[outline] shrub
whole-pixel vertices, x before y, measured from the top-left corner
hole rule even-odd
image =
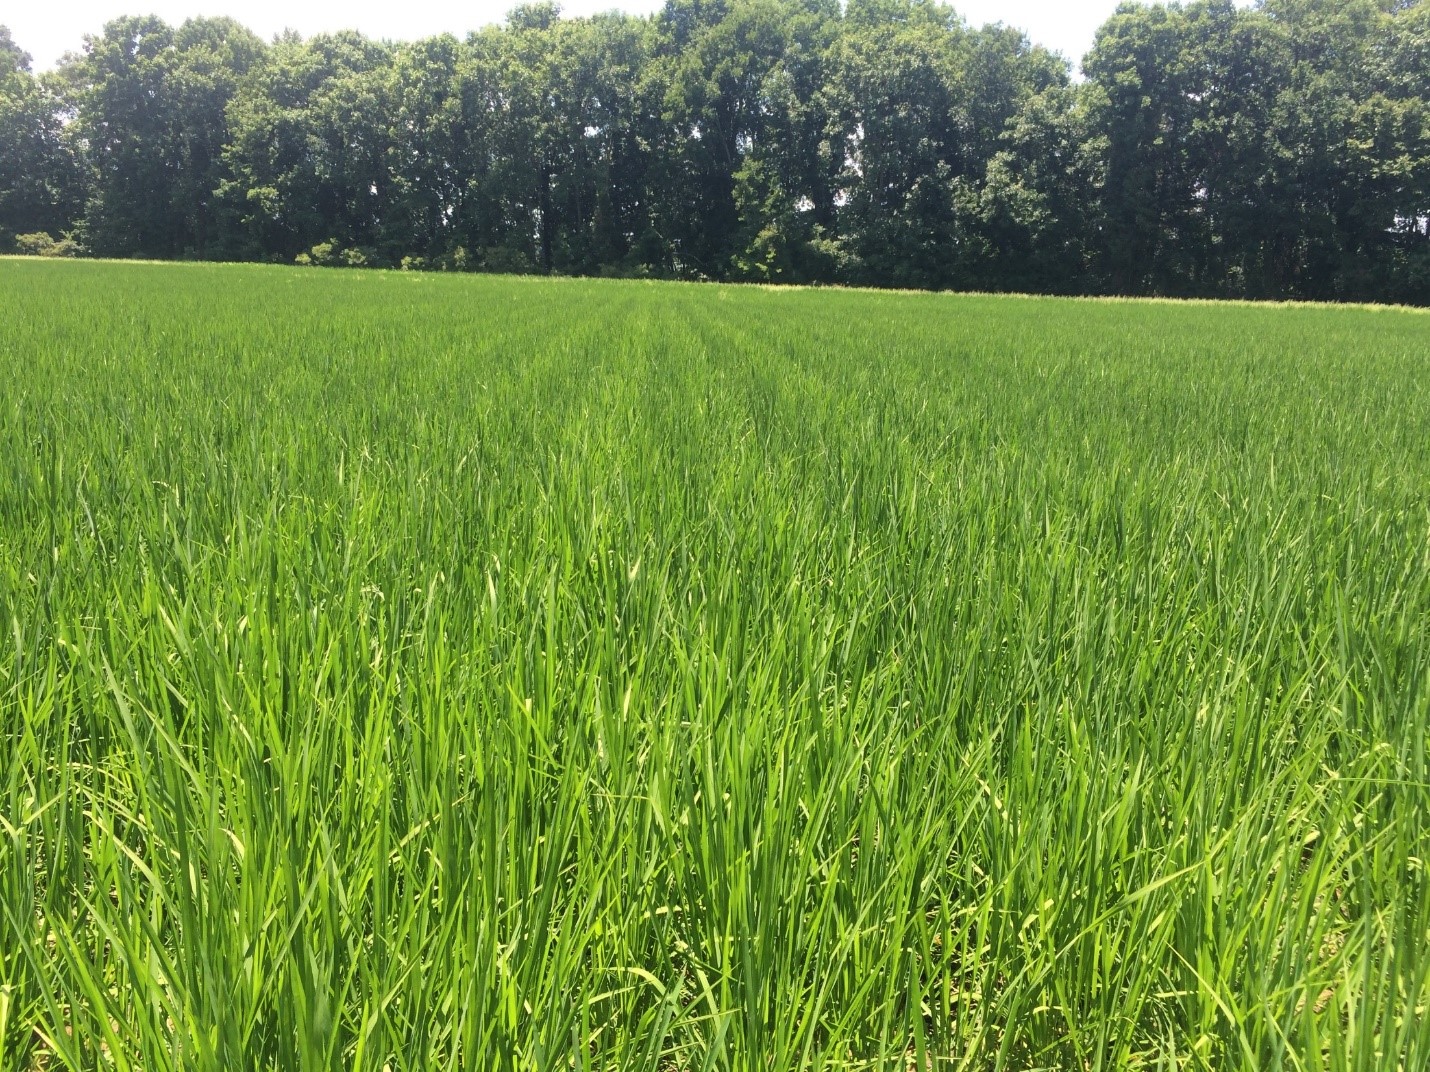
[[[338,242],[334,239],[316,244],[307,252],[298,254],[294,263],[304,266],[334,266],[337,262],[339,248]]]
[[[16,251],[23,255],[50,257],[78,257],[83,251],[78,242],[68,235],[64,235],[57,240],[49,234],[44,232],[15,235],[14,243]]]
[[[295,263],[302,266],[335,267],[382,267],[382,261],[373,250],[359,247],[343,248],[336,238],[314,245],[308,252],[298,254],[295,258]]]

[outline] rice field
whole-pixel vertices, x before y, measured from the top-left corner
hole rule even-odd
[[[1384,309],[1085,301],[215,266],[0,260],[0,1070],[423,1072],[430,1069],[695,1070],[896,1069],[1425,1070],[1430,1050],[1430,314]]]

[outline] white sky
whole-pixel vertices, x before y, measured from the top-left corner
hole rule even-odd
[[[353,28],[373,37],[406,40],[448,31],[458,35],[501,20],[516,0],[205,0],[0,0],[0,24],[8,25],[17,43],[34,57],[37,69],[52,67],[64,52],[81,48],[83,34],[98,32],[106,21],[124,14],[156,14],[175,25],[194,15],[230,15],[266,39],[289,26],[306,36],[325,31]],[[1115,10],[1118,0],[953,0],[953,6],[972,24],[1000,21],[1024,29],[1035,42],[1056,50],[1077,62],[1090,46],[1097,27]],[[562,0],[562,10],[566,15],[583,15],[616,8],[638,14],[658,10],[663,0]]]

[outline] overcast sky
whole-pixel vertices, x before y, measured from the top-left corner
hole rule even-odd
[[[5,0],[0,3],[0,24],[8,24],[18,44],[33,55],[37,68],[51,67],[65,51],[78,50],[84,33],[97,32],[106,21],[123,14],[156,14],[175,25],[194,15],[231,15],[265,39],[290,26],[304,35],[347,28],[357,29],[370,36],[407,40],[449,31],[460,36],[481,26],[500,21],[516,0],[238,0]],[[1024,29],[1034,41],[1058,51],[1076,62],[1090,46],[1095,30],[1117,6],[1118,0],[954,0],[954,7],[973,24],[998,21]],[[572,16],[617,8],[637,14],[658,10],[662,0],[563,0],[562,10]]]

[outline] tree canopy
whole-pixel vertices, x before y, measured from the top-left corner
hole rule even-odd
[[[657,15],[563,19],[553,3],[524,3],[500,27],[400,44],[344,33],[262,41],[232,19],[193,19],[176,28],[150,16],[114,20],[51,73],[35,74],[29,58],[0,26],[0,245],[42,232],[97,255],[1004,290],[1430,302],[1430,0],[1265,0],[1250,10],[1225,0],[1120,7],[1101,29],[1076,81],[1067,62],[1003,26],[975,27],[932,0],[669,0]]]

